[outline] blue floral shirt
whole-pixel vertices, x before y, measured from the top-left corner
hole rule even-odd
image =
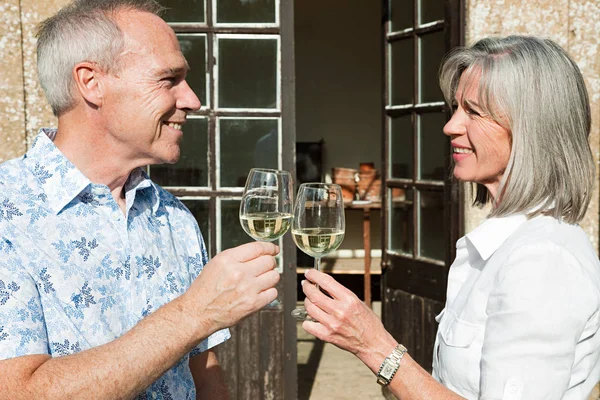
[[[172,195],[152,182],[141,169],[133,171],[126,185],[126,216],[120,209],[107,186],[91,183],[52,143],[56,130],[44,129],[37,136],[31,149],[21,158],[0,164],[0,359],[33,354],[48,354],[54,357],[76,353],[111,341],[127,332],[143,318],[186,291],[207,262],[207,252],[197,224],[191,213]],[[195,388],[188,362],[190,357],[229,339],[229,331],[225,329],[210,336],[140,395],[139,399],[195,399]]]

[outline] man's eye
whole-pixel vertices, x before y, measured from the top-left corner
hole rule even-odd
[[[176,77],[166,77],[167,78],[163,78],[161,81],[166,83],[172,86],[176,84],[178,80],[178,78]]]

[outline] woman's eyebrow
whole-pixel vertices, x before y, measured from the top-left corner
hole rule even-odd
[[[475,108],[482,109],[482,107],[476,102],[465,98],[464,103],[467,105],[471,108]]]

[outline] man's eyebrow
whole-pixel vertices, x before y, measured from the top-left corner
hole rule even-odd
[[[186,62],[185,66],[179,67],[172,67],[160,69],[156,71],[155,71],[154,75],[158,77],[164,76],[179,75],[183,75],[188,73],[190,69],[188,64]]]

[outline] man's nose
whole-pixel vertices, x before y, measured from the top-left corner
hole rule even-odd
[[[180,85],[180,89],[178,94],[177,107],[179,109],[185,109],[193,111],[198,111],[201,107],[201,103],[199,99],[194,92],[190,87],[185,79]]]

